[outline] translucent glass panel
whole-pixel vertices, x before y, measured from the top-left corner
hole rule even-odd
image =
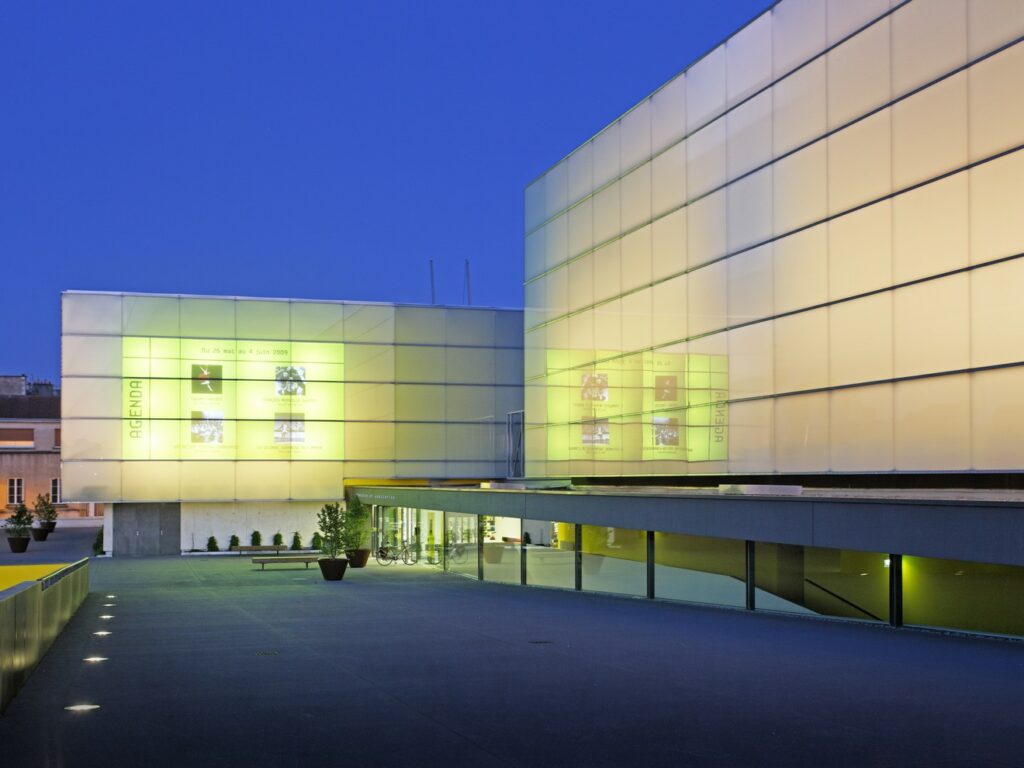
[[[645,531],[632,529],[583,525],[582,530],[582,582],[584,590],[640,596],[646,595],[646,572],[647,550]]]
[[[783,0],[772,9],[773,57],[773,75],[778,78],[826,48],[826,0]]]
[[[901,94],[963,65],[967,59],[967,0],[929,0],[923,3],[911,2],[893,12],[891,19],[892,81],[894,94]]]
[[[120,484],[132,500],[335,498],[341,490],[344,460],[367,462],[353,473],[357,476],[392,476],[396,458],[408,463],[402,469],[425,476],[494,476],[505,451],[495,432],[508,411],[521,409],[521,314],[488,310],[402,307],[396,324],[395,308],[328,303],[128,295],[120,296],[67,294],[64,303],[69,325],[109,329],[110,335],[64,335],[63,345],[65,461],[125,460],[140,465],[118,468]],[[212,337],[213,330],[265,335],[254,338]],[[116,329],[115,320],[123,328],[147,329],[155,335],[132,335]],[[67,498],[92,491],[67,485]],[[199,332],[195,337],[177,336],[183,326]],[[159,482],[153,479],[149,463],[163,471]],[[217,472],[201,468],[203,461],[218,466]],[[395,333],[411,343],[395,346]],[[347,331],[360,340],[343,343]],[[500,413],[496,389],[501,384]]]
[[[765,610],[814,614],[870,621],[886,622],[889,617],[889,554],[765,543],[758,542],[755,546],[755,605],[758,610]]]
[[[1024,360],[1015,329],[1022,325],[1008,296],[1017,277],[1013,267],[1001,265],[1001,277],[939,275],[1024,252],[1024,221],[1015,207],[1024,179],[1024,151],[987,159],[1024,142],[1024,113],[1016,95],[1024,86],[1024,45],[1014,45],[956,74],[952,70],[1008,41],[1024,22],[1011,4],[942,0],[894,4],[887,1],[784,0],[655,94],[649,102],[652,159],[648,167],[642,152],[626,159],[626,118],[600,137],[605,188],[569,224],[584,257],[538,292],[527,286],[548,318],[577,313],[549,329],[545,349],[581,351],[574,365],[727,335],[715,342],[730,359],[730,397],[747,397],[880,382]],[[969,451],[924,445],[928,441],[901,425],[900,392],[890,386],[861,393],[811,400],[745,407],[752,420],[730,452],[731,471],[781,470],[832,471],[926,465],[915,445],[950,469],[971,467]],[[657,473],[695,468],[662,466],[646,455],[637,460],[626,444],[629,420],[610,413],[608,434],[619,436],[622,451],[600,456],[574,452],[579,424],[559,421],[560,407],[545,415],[558,426],[543,441],[557,456],[582,463],[555,470]],[[950,407],[956,418],[943,427],[960,447],[971,441],[969,397]],[[881,409],[865,420],[875,449],[843,414],[860,397]],[[604,239],[596,252],[587,254],[587,232]],[[909,418],[930,434],[936,429],[914,414]],[[611,173],[617,131],[619,176]]]
[[[445,525],[446,539],[445,566],[446,570],[475,578],[478,578],[478,546],[479,536],[478,519],[477,515],[445,512]]]
[[[517,518],[486,516],[481,516],[480,520],[483,554],[483,579],[489,581],[519,584],[521,580],[521,555],[522,535],[521,520]]]
[[[945,627],[969,631],[1018,635],[1024,634],[1024,568],[1018,567],[909,556],[904,555],[903,560],[903,607],[905,623],[936,627]]]
[[[738,607],[745,607],[746,553],[744,541],[655,532],[655,597]]]
[[[527,565],[527,585],[554,587],[566,589],[575,589],[575,524],[549,521],[528,520],[523,520],[523,546],[525,551]]]

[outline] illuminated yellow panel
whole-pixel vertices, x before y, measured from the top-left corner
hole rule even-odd
[[[344,430],[340,421],[344,415],[344,344],[333,343],[216,339],[180,339],[127,337],[122,348],[122,458],[126,460],[164,460],[217,461],[241,459],[304,460],[341,460],[344,455]]]

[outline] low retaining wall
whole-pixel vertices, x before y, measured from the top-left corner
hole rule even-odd
[[[82,559],[39,580],[24,583],[0,592],[0,714],[2,714],[88,594],[89,588],[88,559]]]

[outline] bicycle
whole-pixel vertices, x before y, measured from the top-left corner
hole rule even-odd
[[[411,547],[409,542],[403,542],[402,548],[386,542],[375,551],[375,560],[379,565],[386,566],[396,562],[400,559],[407,565],[415,564],[419,558],[419,548]]]
[[[466,544],[462,543],[448,544],[446,551],[446,561],[451,563],[460,564],[465,563],[468,559],[468,554]]]

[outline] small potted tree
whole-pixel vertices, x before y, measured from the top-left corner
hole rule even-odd
[[[324,558],[317,560],[320,567],[324,580],[341,580],[349,563],[348,559],[342,556],[344,552],[344,513],[340,504],[333,502],[324,505],[318,514],[318,526],[322,533]]]
[[[55,529],[57,522],[57,511],[56,507],[52,502],[48,494],[44,495],[39,494],[37,497],[34,507],[35,518],[39,521],[41,529],[45,530],[47,534],[52,533]]]
[[[357,568],[365,567],[370,555],[370,549],[363,547],[368,532],[367,527],[369,511],[357,496],[347,502],[345,509],[342,511],[343,521],[343,535],[345,552],[352,568]]]
[[[22,553],[26,551],[30,538],[31,525],[33,518],[32,514],[24,504],[19,504],[14,514],[7,519],[6,530],[9,545],[12,552],[17,553]]]

